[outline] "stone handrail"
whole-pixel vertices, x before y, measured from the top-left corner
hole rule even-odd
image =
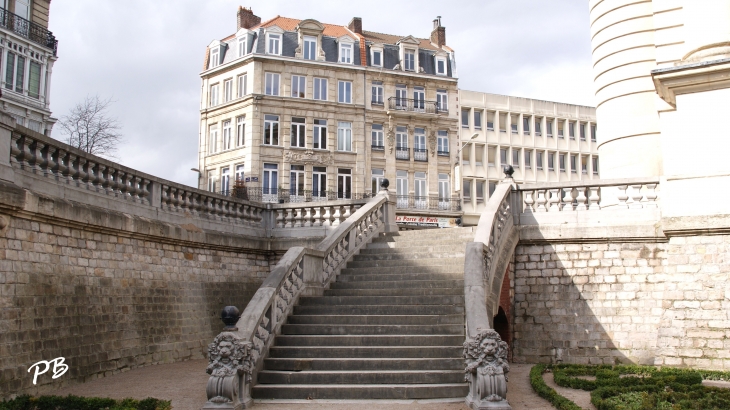
[[[464,345],[464,355],[467,366],[465,370],[467,381],[470,387],[466,402],[473,410],[498,405],[494,408],[506,409],[510,408],[506,401],[506,382],[504,374],[510,370],[506,360],[507,347],[498,334],[492,329],[493,319],[497,311],[501,286],[510,258],[518,240],[518,232],[514,225],[511,204],[511,192],[513,188],[511,181],[503,181],[496,188],[480,217],[474,241],[466,244],[464,275],[466,330],[466,341]],[[493,378],[497,380],[483,381],[479,378]],[[482,371],[481,367],[488,367],[487,371]]]
[[[271,204],[272,216],[274,220],[270,222],[271,226],[277,229],[307,227],[337,227],[346,220],[362,206],[370,201],[370,199],[358,199],[354,200],[344,200],[298,203],[276,204]]]
[[[605,202],[613,204],[620,209],[627,209],[654,208],[658,207],[658,199],[657,188],[659,184],[659,178],[643,178],[639,179],[624,179],[566,182],[519,185],[516,190],[521,193],[521,201],[523,205],[519,211],[524,212],[566,212],[588,210],[600,210]],[[607,191],[611,194],[609,198],[603,193]]]
[[[291,248],[276,265],[243,311],[234,328],[225,328],[208,347],[210,364],[207,370],[211,375],[206,389],[208,400],[203,409],[233,409],[246,408],[252,404],[250,393],[251,386],[255,383],[257,371],[263,366],[263,360],[273,340],[301,295],[321,295],[348,261],[353,256],[374,237],[381,232],[395,230],[395,202],[390,200],[387,189],[384,189],[337,226],[331,234],[313,249],[300,247]]]

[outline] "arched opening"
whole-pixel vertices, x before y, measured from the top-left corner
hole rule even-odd
[[[500,305],[497,315],[493,318],[494,330],[501,336],[502,340],[510,344],[511,341],[509,337],[510,334],[509,329],[509,323],[508,318],[505,312]]]

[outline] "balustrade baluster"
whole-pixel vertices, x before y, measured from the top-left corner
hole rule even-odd
[[[312,219],[312,214],[313,208],[311,207],[306,207],[306,213],[304,219],[304,227],[309,227],[313,226]]]
[[[293,227],[303,227],[304,220],[304,216],[303,214],[304,208],[296,208],[295,210],[294,208],[295,214],[294,223]]]
[[[316,227],[323,226],[323,219],[321,209],[323,209],[319,206],[314,206],[313,209],[314,213],[313,217],[312,226]]]
[[[537,198],[537,212],[546,212],[547,210],[546,204],[547,204],[546,194],[546,190],[538,190],[537,193],[538,197]]]
[[[28,137],[23,136],[20,142],[20,149],[22,152],[22,159],[20,162],[21,168],[27,170],[31,171],[31,164],[33,161],[33,156],[30,145],[34,142]]]
[[[285,227],[284,214],[284,210],[280,209],[276,209],[276,227],[279,228],[283,228]]]
[[[69,185],[73,183],[76,172],[76,155],[72,153],[68,153],[68,155],[65,161],[66,162],[65,166],[64,177],[66,181]]]
[[[54,171],[55,176],[58,181],[61,181],[62,178],[64,178],[64,173],[67,169],[65,162],[67,154],[66,150],[62,149],[58,149],[56,153],[55,164],[56,165]]]
[[[35,145],[35,149],[37,154],[36,166],[38,171],[44,175],[44,177],[48,177],[49,171],[48,167],[49,163],[49,153],[53,153],[50,145],[37,141]]]
[[[331,217],[331,211],[332,207],[328,206],[324,206],[324,213],[322,221],[322,225],[327,227],[332,226]]]
[[[126,199],[128,189],[127,180],[127,174],[123,171],[119,170],[117,173],[118,181],[119,187],[118,185],[119,194],[118,194],[120,198],[125,199]]]
[[[560,211],[557,204],[559,204],[560,200],[560,198],[559,193],[560,189],[549,189],[550,197],[548,200],[547,207],[546,207],[548,212],[551,212]]]
[[[658,208],[657,198],[658,196],[656,192],[656,188],[657,184],[655,183],[645,184],[646,188],[646,192],[645,196],[647,201],[646,204],[646,208]]]
[[[345,211],[341,218],[341,222],[343,222],[348,219],[351,215],[351,206],[349,205],[347,205],[343,207]]]
[[[286,211],[286,221],[285,228],[289,228],[293,227],[293,222],[294,218],[293,214],[293,210],[292,208],[288,208]]]
[[[51,178],[57,178],[59,166],[58,163],[59,158],[58,157],[60,149],[52,145],[48,145],[46,150],[47,170],[47,176]]]
[[[617,186],[617,188],[619,192],[617,198],[619,201],[618,207],[621,208],[628,208],[628,206],[627,201],[629,197],[626,193],[628,186],[626,185],[620,185],[622,186]]]
[[[573,205],[572,188],[568,188],[564,189],[560,189],[563,194],[563,196],[561,202],[558,209],[564,211],[573,211]]]
[[[632,190],[632,198],[633,202],[630,207],[636,209],[643,208],[643,204],[641,202],[643,197],[643,193],[641,191],[643,184],[633,184],[632,186],[631,184]]]
[[[340,224],[341,220],[341,206],[335,206],[334,208],[334,212],[333,217],[332,226],[337,226]]]
[[[588,208],[586,202],[587,202],[587,198],[585,194],[585,192],[587,188],[585,187],[578,187],[577,189],[576,187],[577,194],[576,198],[577,204],[576,210],[578,211],[587,210]]]
[[[94,174],[94,178],[92,182],[95,188],[96,192],[104,191],[103,185],[104,179],[104,174],[106,170],[106,166],[102,164],[97,164]]]
[[[588,188],[590,191],[589,198],[590,204],[588,209],[591,210],[600,210],[600,196],[599,192],[600,188],[598,187],[592,187]]]
[[[10,158],[11,166],[16,166],[20,167],[24,154],[21,147],[22,134],[12,133],[11,135],[10,154],[11,154]]]
[[[534,212],[534,208],[533,206],[534,202],[535,202],[533,197],[534,193],[534,191],[524,191],[523,194],[524,212]]]

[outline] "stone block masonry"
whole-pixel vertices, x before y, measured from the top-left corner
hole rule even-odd
[[[175,245],[102,233],[12,217],[0,238],[0,391],[5,395],[20,392],[39,392],[77,381],[83,381],[146,365],[204,357],[206,346],[223,326],[218,319],[222,305],[234,305],[243,308],[269,272],[269,256],[262,254],[216,250]],[[49,375],[40,376],[34,388],[28,367],[39,360],[49,360],[64,356],[69,367],[67,374],[53,381]]]
[[[730,277],[730,236],[725,235],[670,237],[668,242],[620,243],[561,243],[517,246],[515,253],[514,292],[514,359],[518,362],[541,362],[560,361],[587,364],[639,363],[730,370],[730,291],[727,284]]]

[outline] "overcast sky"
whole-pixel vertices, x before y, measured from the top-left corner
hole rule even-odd
[[[236,12],[239,5],[249,7],[265,21],[278,15],[301,19],[312,18],[326,23],[347,25],[353,16],[362,17],[364,30],[426,38],[430,36],[433,18],[440,15],[446,30],[447,44],[455,50],[460,89],[472,90],[593,106],[588,6],[585,0],[423,0],[419,1],[373,0],[359,2],[336,0],[271,0],[254,2],[250,0],[74,0],[51,2],[50,29],[59,41],[58,59],[52,71],[51,109],[57,119],[88,95],[115,99],[109,111],[120,120],[125,141],[117,154],[124,165],[181,183],[195,185],[197,175],[189,170],[197,166],[197,151],[201,70],[206,46],[214,39],[220,39],[236,32]],[[56,127],[52,137],[64,139]]]

